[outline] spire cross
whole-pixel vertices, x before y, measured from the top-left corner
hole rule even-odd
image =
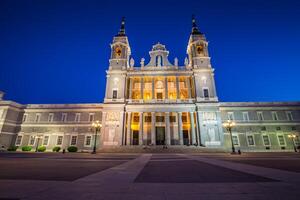
[[[195,35],[201,34],[201,33],[198,28],[196,22],[195,15],[192,15],[192,34]]]
[[[120,29],[118,33],[118,36],[125,36],[125,17],[122,17],[121,25]]]

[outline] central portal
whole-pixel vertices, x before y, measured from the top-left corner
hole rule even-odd
[[[156,145],[165,145],[165,127],[156,127]]]

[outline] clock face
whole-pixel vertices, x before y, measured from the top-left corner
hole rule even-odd
[[[122,52],[121,48],[120,47],[116,47],[115,52],[116,57],[120,57]]]

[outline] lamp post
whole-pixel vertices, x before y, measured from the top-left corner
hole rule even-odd
[[[234,122],[230,120],[226,121],[228,122],[223,123],[223,125],[227,130],[228,132],[229,130],[231,141],[232,149],[232,153],[235,154],[235,149],[232,136],[232,129],[235,125],[235,122]]]
[[[102,124],[98,121],[96,121],[92,123],[92,126],[95,130],[95,134],[94,145],[92,154],[96,154],[96,146],[97,140],[96,142],[97,138],[97,134],[99,130],[100,131],[102,127]]]
[[[35,152],[38,152],[39,142],[42,137],[43,136],[36,136],[37,141],[36,148]]]
[[[288,138],[291,138],[293,145],[294,151],[297,152],[297,150],[295,145],[295,141],[294,141],[296,137],[296,135],[294,134],[290,134],[289,133]]]

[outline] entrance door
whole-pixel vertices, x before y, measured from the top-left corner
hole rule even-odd
[[[165,127],[156,127],[156,145],[165,145]]]
[[[183,130],[183,141],[184,145],[189,145],[189,137],[188,130]]]
[[[133,138],[132,145],[138,145],[139,139],[139,131],[135,130],[134,129],[132,134]]]

